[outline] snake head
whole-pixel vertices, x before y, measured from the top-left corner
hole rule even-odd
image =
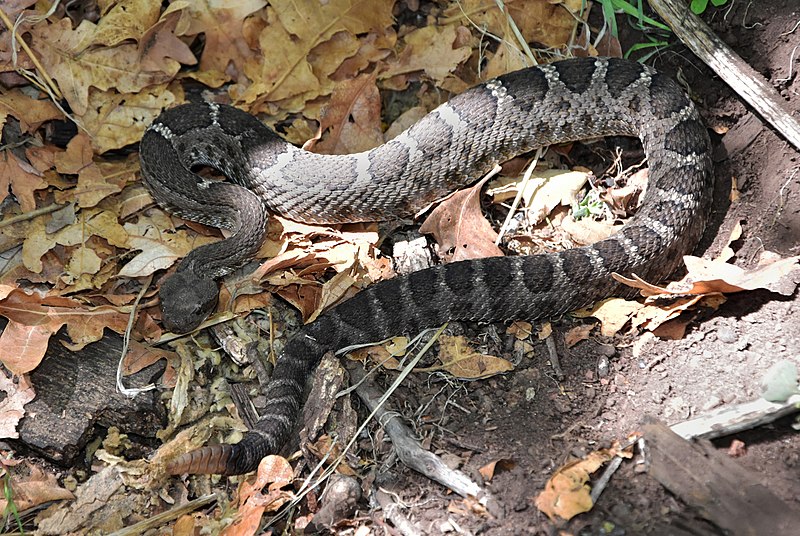
[[[169,330],[175,333],[187,333],[198,327],[211,313],[217,305],[219,294],[218,285],[212,280],[199,277],[188,271],[174,273],[162,285],[159,293],[162,311],[162,324]]]

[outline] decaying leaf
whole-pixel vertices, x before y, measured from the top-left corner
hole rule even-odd
[[[443,201],[434,209],[420,228],[422,234],[432,234],[437,243],[440,257],[447,262],[503,255],[502,250],[494,244],[498,235],[483,215],[480,205],[480,191],[489,177],[488,176],[474,186],[457,192]]]
[[[275,512],[282,506],[293,498],[294,494],[290,491],[281,490],[293,481],[293,469],[285,458],[273,454],[264,458],[259,465],[255,482],[251,483],[243,482],[239,491],[239,509],[234,523],[227,527],[221,534],[228,536],[247,536],[257,534],[261,523],[261,519],[265,512]]]
[[[492,480],[495,474],[502,472],[508,471],[514,468],[517,464],[512,460],[503,458],[501,459],[495,460],[481,467],[478,471],[486,482],[488,482]]]
[[[560,519],[567,520],[581,513],[591,510],[593,504],[590,496],[591,488],[587,483],[591,474],[598,470],[602,465],[619,455],[630,457],[630,452],[621,451],[616,447],[609,449],[603,449],[591,452],[582,459],[570,462],[556,470],[546,484],[544,489],[537,497],[535,502],[538,509],[544,513],[553,521]]]
[[[441,335],[439,339],[440,348],[439,358],[443,365],[424,368],[415,368],[416,372],[430,372],[443,370],[458,378],[467,379],[482,379],[513,370],[513,365],[508,361],[498,357],[481,354],[472,349],[465,337]]]
[[[18,438],[17,426],[20,420],[25,415],[24,406],[35,398],[35,393],[25,376],[19,376],[17,384],[11,377],[5,375],[4,371],[0,371],[0,391],[3,391],[5,395],[4,399],[0,402],[0,438],[4,439],[9,438]]]
[[[75,498],[73,494],[59,485],[58,480],[55,475],[46,473],[37,467],[32,465],[30,475],[25,478],[13,478],[9,484],[15,508],[21,512],[52,501],[65,500],[70,500]],[[0,499],[0,509],[5,512],[8,505],[8,499],[4,497]]]

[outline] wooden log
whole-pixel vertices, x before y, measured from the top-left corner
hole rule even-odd
[[[67,466],[77,463],[86,445],[97,433],[96,427],[105,428],[116,426],[122,432],[150,438],[165,424],[165,408],[156,391],[144,392],[132,400],[116,391],[115,375],[122,345],[121,336],[108,332],[100,341],[89,345],[77,352],[70,351],[60,343],[67,337],[59,333],[51,339],[45,359],[29,376],[37,397],[24,407],[26,414],[18,428],[20,439],[7,440],[12,447],[21,453],[41,456],[54,463]],[[164,368],[162,361],[126,378],[126,383],[134,388],[146,385],[160,376]],[[0,332],[6,323],[2,318]]]
[[[649,454],[649,474],[707,520],[731,534],[746,536],[796,534],[800,523],[800,511],[777,496],[761,483],[759,475],[744,468],[726,454],[718,452],[711,443],[705,440],[691,442],[682,438],[662,423],[652,422],[642,427]]]

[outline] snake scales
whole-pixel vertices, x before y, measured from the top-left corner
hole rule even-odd
[[[404,331],[413,333],[449,320],[500,321],[556,315],[589,304],[616,291],[611,272],[655,278],[669,274],[702,234],[711,200],[712,174],[709,136],[694,106],[677,83],[645,66],[624,60],[590,58],[567,60],[508,74],[475,87],[443,104],[398,137],[368,152],[339,156],[313,154],[291,146],[250,115],[225,105],[189,104],[166,111],[145,131],[140,148],[143,177],[156,201],[181,217],[233,230],[231,238],[193,250],[160,289],[165,327],[184,332],[195,328],[215,306],[218,292],[215,281],[249,260],[260,245],[268,210],[302,222],[323,223],[384,220],[410,216],[433,200],[471,181],[509,157],[549,144],[608,135],[639,136],[649,162],[649,184],[643,204],[631,221],[612,237],[589,246],[553,254],[473,260],[439,266],[375,284],[306,325],[287,343],[266,389],[267,405],[257,425],[239,444],[209,446],[180,457],[167,468],[171,472],[238,474],[254,470],[263,456],[278,450],[287,438],[300,407],[305,380],[325,352],[358,343],[381,340]],[[191,171],[196,165],[208,165],[224,173],[230,182],[203,179]]]

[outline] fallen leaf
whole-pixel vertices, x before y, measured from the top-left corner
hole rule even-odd
[[[533,327],[529,322],[521,321],[515,321],[507,328],[506,333],[514,335],[516,339],[520,340],[524,340],[530,337],[533,331]]]
[[[267,24],[259,31],[258,42],[261,49],[270,53],[255,55],[244,62],[243,72],[251,82],[246,85],[232,88],[232,96],[237,100],[252,104],[256,110],[264,102],[285,101],[284,108],[301,109],[306,101],[331,92],[336,84],[331,77],[344,60],[354,55],[360,47],[355,36],[391,26],[394,0],[333,0],[323,3],[312,0],[273,0],[266,10]]]
[[[41,273],[43,269],[42,256],[57,245],[68,246],[75,246],[83,244],[93,236],[97,236],[107,240],[109,244],[123,248],[129,246],[128,235],[123,226],[119,225],[116,215],[110,211],[95,209],[79,211],[76,222],[53,233],[47,233],[43,219],[39,218],[35,219],[28,228],[28,235],[23,244],[23,261],[27,269],[35,273]]]
[[[457,192],[440,203],[427,218],[419,230],[421,234],[432,234],[438,245],[438,253],[444,262],[450,262],[494,256],[503,256],[503,251],[494,243],[498,235],[483,215],[480,205],[480,192],[489,175],[474,186]]]
[[[575,311],[571,314],[579,318],[594,317],[601,321],[601,335],[605,337],[611,337],[624,327],[638,311],[642,309],[644,305],[638,302],[619,298],[609,298],[596,303],[586,308]]]
[[[360,75],[356,78],[343,82],[334,89],[328,104],[323,110],[320,119],[320,127],[323,132],[323,138],[312,148],[317,152],[327,154],[354,154],[371,149],[383,143],[383,134],[381,128],[381,99],[376,83],[376,73]]]
[[[19,437],[17,426],[20,420],[24,417],[25,413],[24,406],[35,398],[35,392],[24,375],[18,377],[16,384],[11,377],[6,375],[4,371],[0,371],[0,391],[5,392],[5,397],[0,403],[0,439],[10,438],[14,439]]]
[[[582,340],[587,340],[591,331],[595,327],[596,323],[592,323],[588,324],[584,324],[573,327],[564,336],[566,348],[570,348]]]
[[[16,509],[21,512],[49,502],[61,500],[70,500],[75,498],[71,492],[61,487],[55,475],[46,473],[37,467],[31,466],[30,475],[25,478],[15,477],[6,484],[12,494],[11,498]],[[9,501],[5,497],[0,500],[0,509],[6,513]]]
[[[440,86],[453,71],[472,54],[471,46],[458,46],[458,27],[454,25],[437,26],[431,25],[415,29],[404,36],[405,47],[396,60],[392,62],[380,73],[380,77],[389,88],[396,89],[404,89],[408,82],[407,75],[411,73],[423,72]]]
[[[293,492],[280,489],[292,483],[293,479],[293,470],[285,458],[274,455],[269,455],[262,459],[259,465],[255,481],[251,484],[243,481],[238,494],[239,506],[235,521],[220,533],[224,536],[249,536],[258,534],[264,512],[275,512],[294,497]]]
[[[614,186],[602,190],[600,197],[611,210],[614,215],[621,218],[629,217],[639,205],[642,193],[646,190],[649,175],[648,168],[643,168],[634,173],[626,179],[624,186]]]
[[[125,42],[117,46],[109,47],[90,47],[98,27],[91,22],[84,19],[73,31],[71,18],[65,17],[54,23],[35,25],[31,30],[31,47],[50,76],[58,82],[59,87],[74,113],[81,117],[87,112],[89,101],[89,92],[92,87],[104,90],[115,88],[122,93],[134,93],[146,87],[168,81],[175,73],[143,70],[138,61],[138,53],[136,44]]]
[[[20,204],[20,208],[25,212],[33,211],[36,207],[34,191],[48,187],[47,182],[42,178],[42,174],[28,163],[20,159],[11,150],[3,150],[0,159],[0,202],[13,192]]]
[[[233,75],[246,71],[247,62],[257,57],[267,61],[272,54],[259,55],[244,34],[245,21],[250,16],[261,10],[267,3],[263,0],[242,0],[235,2],[217,2],[210,0],[202,0],[190,2],[177,2],[178,6],[172,9],[180,10],[181,16],[174,33],[178,36],[204,36],[204,46],[197,69],[186,75],[211,87],[219,87],[224,83],[238,77]]]
[[[535,503],[538,509],[544,513],[554,522],[559,519],[568,520],[577,515],[591,510],[593,503],[590,496],[591,488],[587,483],[591,474],[598,470],[601,466],[619,454],[630,458],[630,453],[621,452],[615,447],[610,449],[603,449],[591,452],[582,459],[570,462],[556,470],[546,484],[544,489],[537,497]]]
[[[424,368],[416,368],[415,372],[433,372],[443,370],[458,378],[467,379],[483,379],[513,370],[513,365],[508,361],[498,357],[480,354],[470,347],[469,342],[463,337],[442,335],[439,339],[440,350],[438,356],[443,365]]]
[[[55,297],[41,297],[28,294],[13,287],[10,292],[0,292],[6,296],[0,300],[0,314],[10,320],[0,336],[0,359],[14,374],[23,374],[31,371],[37,366],[45,354],[50,336],[66,325],[72,344],[63,343],[73,351],[102,338],[104,328],[109,328],[121,334],[127,325],[128,315],[120,312],[114,307],[105,306],[86,308],[81,302],[67,298]]]
[[[631,279],[616,274],[612,274],[616,280],[634,288],[639,288],[643,296],[655,296],[665,294],[703,294],[740,292],[746,290],[764,289],[790,296],[797,284],[790,277],[798,268],[799,256],[791,257],[770,262],[749,270],[744,269],[728,263],[704,259],[687,255],[683,257],[689,273],[680,281],[670,283],[667,287],[661,287],[647,283],[634,275]]]
[[[479,472],[485,481],[488,482],[492,480],[495,474],[512,470],[517,464],[512,460],[503,458],[491,462],[478,469]]]
[[[562,1],[544,0],[506,0],[504,4],[508,12],[498,9],[495,3],[478,0],[462,0],[456,4],[451,5],[443,11],[447,21],[461,21],[465,24],[477,25],[494,35],[510,37],[508,17],[512,18],[527,43],[536,42],[541,43],[546,47],[559,47],[571,40],[573,32],[581,18],[581,13],[586,13],[581,0],[566,0]]]
[[[53,120],[58,120],[63,119],[63,113],[49,100],[44,100],[36,99],[24,93],[17,87],[11,90],[0,94],[0,114],[7,114],[17,118],[20,122],[20,127],[23,132],[32,134],[40,127],[42,123]]]
[[[544,340],[551,336],[552,332],[552,324],[548,321],[543,322],[540,328],[537,333],[537,338],[540,340]]]
[[[159,116],[163,109],[169,108],[184,101],[182,87],[174,83],[169,85],[165,84],[154,85],[133,94],[124,93],[120,94],[113,90],[91,92],[88,101],[89,106],[82,118],[83,127],[91,138],[91,146],[98,155],[111,150],[122,148],[139,142],[146,128]],[[101,170],[111,167],[112,161],[99,164]],[[100,192],[94,194],[103,194],[103,198],[114,192]],[[138,158],[135,164],[131,171],[138,171]],[[110,173],[106,172],[103,177],[108,181]],[[94,206],[88,204],[82,206]]]
[[[159,211],[149,217],[145,216],[139,218],[136,223],[127,223],[122,227],[127,236],[127,244],[131,251],[141,251],[127,262],[118,272],[118,276],[131,278],[147,276],[159,270],[168,268],[184,257],[192,250],[203,245],[215,242],[219,239],[211,237],[197,235],[184,230],[173,230],[170,218],[163,218],[164,213]]]
[[[175,34],[179,22],[183,14],[181,10],[188,4],[181,2],[172,2],[160,16],[158,21],[143,33],[139,42],[139,59],[143,69],[167,72],[173,72],[179,68],[177,64],[196,65],[197,61],[189,46],[180,39]]]

